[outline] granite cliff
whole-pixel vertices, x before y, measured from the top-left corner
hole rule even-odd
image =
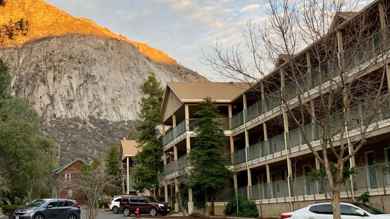
[[[182,66],[166,54],[145,44],[128,39],[86,19],[73,17],[67,13],[54,7],[42,0],[5,0],[0,6],[0,58],[6,62],[13,76],[12,91],[14,95],[25,98],[41,116],[44,129],[47,134],[54,138],[57,144],[60,162],[64,163],[75,158],[89,159],[98,156],[111,144],[118,143],[120,138],[126,136],[133,127],[133,122],[137,118],[138,104],[141,95],[139,88],[150,72],[153,72],[163,85],[170,81],[183,81],[206,80],[204,77]]]

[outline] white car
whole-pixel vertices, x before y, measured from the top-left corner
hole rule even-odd
[[[359,203],[349,203],[343,202],[340,204],[341,210],[341,218],[344,219],[390,219],[390,214],[385,214],[381,211],[372,207]],[[331,203],[319,203],[317,204],[313,204],[301,209],[292,212],[291,219],[333,219]]]
[[[114,197],[111,201],[110,206],[109,204],[109,209],[115,214],[121,213],[120,212],[120,201],[122,197],[123,196],[118,196]]]

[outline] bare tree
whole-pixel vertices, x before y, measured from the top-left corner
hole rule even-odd
[[[249,24],[247,38],[243,39],[248,47],[249,55],[245,56],[240,47],[225,48],[218,46],[214,48],[214,53],[206,58],[207,62],[217,71],[228,77],[253,82],[260,77],[263,80],[251,89],[265,93],[267,99],[278,99],[280,103],[280,111],[285,115],[284,127],[298,129],[303,142],[309,149],[325,170],[329,189],[332,195],[333,218],[340,219],[340,194],[346,179],[345,174],[354,168],[354,155],[366,144],[370,132],[375,129],[378,120],[382,119],[385,112],[388,108],[389,99],[388,94],[389,90],[386,77],[388,53],[388,35],[386,17],[389,8],[388,1],[380,1],[359,13],[345,12],[341,11],[358,6],[358,1],[337,1],[303,0],[299,1],[277,0],[268,0],[269,14],[268,22],[259,25]],[[275,69],[268,75],[263,64],[270,59],[274,61]],[[313,133],[304,127],[309,123],[313,124],[316,128],[317,141],[313,141]],[[309,46],[302,50],[303,44]]]
[[[111,176],[109,176],[105,173],[103,165],[101,165],[99,161],[93,161],[90,165],[86,165],[82,170],[82,174],[80,178],[80,189],[86,197],[87,201],[87,219],[96,219],[97,215],[98,202],[103,198],[104,191],[107,187],[111,186],[114,180]]]

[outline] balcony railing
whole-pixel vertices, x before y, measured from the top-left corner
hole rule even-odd
[[[356,167],[354,171],[353,179],[355,192],[364,192],[377,189],[384,191],[384,189],[390,187],[390,163],[378,163],[378,164]],[[319,194],[330,193],[328,186],[328,182],[326,178],[320,179],[316,179],[310,176],[302,175],[291,179],[291,196],[303,196]],[[257,200],[288,197],[289,196],[287,180],[278,180],[267,183],[261,183],[253,185],[249,189],[251,199]],[[351,184],[348,178],[344,183],[341,190],[349,196],[351,193]]]
[[[268,138],[268,141],[262,141],[243,149],[239,150],[234,153],[234,160],[233,164],[238,164],[246,162],[245,151],[248,150],[248,161],[254,160],[258,158],[262,158],[272,154],[280,153],[285,150],[285,142],[284,133]],[[375,116],[377,118],[370,122],[372,124],[380,121],[383,119],[390,119],[390,98],[386,96],[378,98],[384,103],[380,107],[380,114],[376,115],[371,115],[374,113],[368,111],[373,109],[368,106],[362,107],[362,111],[360,113],[357,106],[352,107],[350,114],[351,116],[348,120],[348,130],[358,129],[364,120],[371,116]],[[321,136],[321,128],[315,124],[309,123],[303,126],[303,133],[299,128],[293,129],[288,132],[287,144],[289,149],[306,144],[306,142],[302,135],[305,135],[307,141],[311,142],[319,140]],[[343,112],[335,112],[329,116],[329,127],[333,135],[339,134],[345,127],[343,123],[344,121]]]
[[[351,69],[361,64],[366,61],[371,59],[380,54],[380,53],[389,49],[390,43],[384,40],[380,32],[376,32],[362,41],[356,46],[352,48],[346,48],[344,51],[344,61],[346,70]],[[338,57],[331,57],[326,61],[312,68],[311,81],[306,77],[300,80],[299,84],[301,87],[302,91],[306,91],[320,85],[329,80],[330,80],[338,75]],[[267,106],[267,111],[270,111],[281,104],[280,91],[276,91],[266,96],[265,102]],[[247,122],[266,112],[261,106],[261,102],[259,101],[247,108]],[[300,93],[296,84],[296,80],[288,81],[285,86],[285,95],[288,101],[289,100],[295,97]],[[244,119],[243,115],[244,111],[234,116],[232,119],[232,129],[236,128],[244,123],[243,119]]]
[[[235,152],[234,155],[233,160],[233,164],[237,164],[242,163],[246,161],[246,149],[244,148],[245,149],[241,149]]]
[[[179,136],[184,133],[186,129],[185,120],[181,121],[176,127],[172,128],[169,130],[167,132],[162,138],[162,142],[163,146],[167,145],[169,143]]]
[[[259,115],[262,114],[262,108],[261,103],[262,102],[258,101],[248,107],[247,110],[247,121],[249,121],[255,118]]]
[[[181,157],[176,161],[172,161],[166,165],[165,164],[164,169],[162,175],[164,176],[169,175],[173,173],[178,172],[178,174],[182,174],[184,172],[185,168],[187,165],[187,156],[185,155]]]
[[[244,123],[244,111],[242,111],[234,115],[233,116],[231,119],[231,123],[232,127],[231,127],[232,129],[236,128],[240,126]]]

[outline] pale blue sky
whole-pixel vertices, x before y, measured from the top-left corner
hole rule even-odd
[[[87,17],[108,28],[115,32],[125,35],[132,39],[148,43],[151,46],[163,50],[174,58],[180,63],[204,75],[213,80],[221,78],[213,72],[209,67],[202,63],[203,53],[208,51],[217,41],[226,45],[235,44],[239,42],[246,25],[249,20],[258,20],[265,17],[265,0],[49,0],[47,1],[70,13],[75,16]]]

